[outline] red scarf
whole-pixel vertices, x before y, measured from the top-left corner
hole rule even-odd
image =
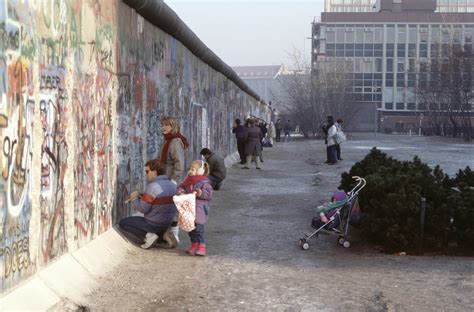
[[[194,176],[189,176],[178,186],[183,188],[196,185],[199,182],[207,179],[207,176],[200,175],[196,175]]]
[[[174,134],[164,134],[165,143],[161,152],[160,159],[160,160],[163,165],[166,161],[168,156],[168,151],[170,143],[174,138],[179,138],[183,142],[184,148],[185,149],[187,149],[189,145],[187,140],[181,133],[178,133]]]

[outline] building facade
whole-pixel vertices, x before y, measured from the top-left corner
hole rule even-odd
[[[394,12],[382,11],[367,13],[322,13],[321,22],[313,24],[312,72],[315,80],[322,68],[346,68],[346,76],[353,88],[355,103],[361,107],[357,118],[358,130],[395,131],[417,130],[420,122],[420,108],[415,95],[415,89],[425,69],[422,64],[434,57],[437,51],[447,45],[458,45],[472,51],[474,31],[474,13],[444,13],[417,11],[408,11]]]
[[[325,12],[371,12],[376,0],[325,0]]]
[[[474,12],[474,0],[437,0],[437,12],[465,13]]]
[[[374,11],[377,0],[325,0],[325,12],[372,12]],[[433,2],[436,2],[436,11],[439,12],[464,13],[474,12],[474,0],[433,0]]]
[[[279,79],[288,73],[283,65],[268,65],[266,66],[237,66],[232,68],[242,80],[253,90],[267,103],[272,106],[276,114],[287,114],[287,107],[284,102],[285,96]]]

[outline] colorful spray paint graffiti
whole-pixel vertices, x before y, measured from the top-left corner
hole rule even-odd
[[[95,152],[95,118],[93,96],[94,79],[89,75],[76,74],[72,101],[75,130],[75,138],[76,158],[74,166],[74,222],[76,229],[76,234],[75,239],[79,247],[94,238],[97,233],[96,225],[97,221],[97,217],[94,204],[95,186],[94,165],[96,153]]]
[[[67,249],[67,241],[65,223],[65,197],[64,180],[67,168],[68,148],[65,138],[65,133],[67,125],[67,99],[65,91],[65,68],[52,66],[46,68],[42,68],[40,72],[39,96],[40,102],[40,114],[43,139],[41,146],[41,167],[40,220],[41,260],[45,263],[55,257],[64,253]]]
[[[0,201],[2,208],[0,231],[2,239],[0,243],[0,260],[2,264],[2,275],[3,287],[7,288],[15,285],[22,279],[30,275],[32,271],[30,264],[30,257],[28,245],[29,237],[29,227],[31,215],[32,203],[31,197],[32,183],[31,177],[33,149],[32,139],[33,125],[33,119],[35,103],[28,92],[29,84],[32,80],[31,72],[31,66],[27,60],[20,59],[8,65],[8,81],[6,101],[5,105],[0,106],[1,114],[0,132],[3,144],[0,156]]]
[[[97,168],[96,202],[97,213],[99,218],[98,223],[98,234],[108,230],[112,224],[113,186],[114,167],[113,164],[113,151],[112,140],[113,136],[112,117],[112,82],[111,84],[112,75],[107,71],[103,70],[99,70],[96,79],[96,92],[95,96],[97,101],[95,118],[96,126],[96,141],[97,163]]]
[[[19,1],[0,1],[0,133],[2,144],[0,155],[0,288],[4,291],[12,288],[52,260],[85,244],[123,218],[133,213],[129,204],[124,203],[131,191],[143,189],[145,183],[144,162],[158,156],[162,140],[159,121],[165,115],[177,117],[181,124],[181,131],[191,143],[186,162],[199,157],[200,148],[208,146],[225,156],[235,150],[235,143],[229,128],[233,119],[258,110],[259,104],[214,70],[197,58],[176,39],[148,23],[120,0],[99,2],[75,0]]]

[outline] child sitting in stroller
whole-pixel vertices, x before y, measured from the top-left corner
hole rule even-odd
[[[338,237],[338,243],[346,248],[350,247],[350,243],[348,239],[349,225],[351,223],[357,222],[361,214],[357,199],[358,199],[358,193],[366,186],[366,179],[354,175],[353,179],[355,179],[357,183],[352,190],[347,193],[340,191],[334,192],[331,198],[331,202],[321,205],[316,208],[316,217],[312,218],[311,226],[316,229],[311,233],[305,233],[303,238],[299,239],[299,244],[303,250],[309,249],[309,240],[313,237],[318,237],[318,233],[333,235]]]
[[[338,191],[333,193],[330,203],[326,203],[317,207],[316,210],[317,217],[313,218],[311,225],[313,228],[318,229],[326,225],[325,230],[337,230],[340,224],[341,219],[333,216],[337,213],[338,209],[345,205],[347,202],[346,197],[347,199],[346,193],[342,191]],[[328,224],[328,221],[332,218],[330,217],[335,217],[333,221]]]

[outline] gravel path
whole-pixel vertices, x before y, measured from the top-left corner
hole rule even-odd
[[[323,165],[325,148],[321,141],[299,141],[277,144],[275,148],[265,149],[262,170],[243,170],[236,166],[230,170],[221,191],[215,192],[209,223],[206,228],[208,256],[204,258],[188,256],[184,251],[189,245],[186,233],[180,232],[181,243],[177,250],[133,249],[114,272],[101,278],[101,286],[91,291],[87,307],[95,311],[302,311],[471,311],[474,304],[474,262],[472,258],[402,256],[381,254],[364,244],[356,235],[349,250],[339,247],[334,237],[323,237],[313,240],[309,250],[304,251],[296,244],[303,232],[309,230],[314,207],[326,200],[339,184],[340,174],[365,155],[372,146],[377,145],[399,158],[410,159],[416,154],[429,163],[439,163],[451,173],[467,165],[474,167],[474,157],[457,157],[461,155],[474,155],[474,145],[434,138],[390,136],[354,135],[343,147],[343,162],[335,166]]]

